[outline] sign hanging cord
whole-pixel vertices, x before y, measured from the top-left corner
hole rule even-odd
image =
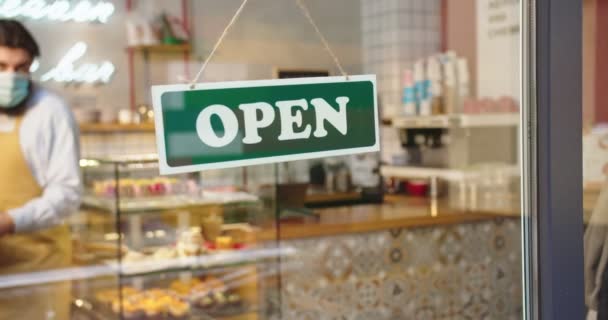
[[[316,32],[320,40],[324,46],[326,50],[330,55],[334,61],[341,74],[348,80],[349,76],[342,66],[338,58],[331,48],[328,42],[323,34],[318,27],[310,12],[303,2],[302,0],[295,0],[304,15],[307,19]]]
[[[303,2],[302,0],[295,0],[298,6],[313,28],[326,50],[329,54],[342,75],[348,80],[349,76],[342,66],[338,58],[331,48],[325,37],[318,27],[310,12]],[[195,77],[190,83],[190,89],[194,89],[199,79],[217,50],[223,41],[230,29],[237,20],[249,0],[244,0],[241,4],[215,44],[212,50],[206,59]]]
[[[195,85],[206,68],[211,59],[220,45],[223,41],[229,30],[236,21],[247,4],[248,0],[244,0],[226,27],[223,31],[220,37],[214,46],[212,50],[204,62],[201,68],[198,72],[195,77],[190,84],[190,88],[193,89],[195,88]]]

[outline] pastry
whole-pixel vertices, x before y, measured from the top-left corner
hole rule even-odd
[[[177,245],[177,251],[180,257],[184,257],[195,256],[199,255],[203,252],[203,248],[204,240],[200,232],[196,230],[187,230],[180,233],[179,238]]]
[[[158,298],[157,301],[158,304],[163,311],[168,311],[170,305],[179,300],[170,295],[165,295]]]
[[[190,306],[188,303],[180,301],[175,301],[169,305],[168,312],[171,319],[177,320],[186,319],[189,317],[190,313]]]
[[[167,291],[160,289],[156,288],[145,291],[144,293],[146,297],[146,298],[154,300],[154,299],[158,299],[168,296]]]
[[[144,254],[136,251],[129,250],[123,257],[123,261],[129,263],[142,261],[147,258],[146,257]]]
[[[130,302],[126,301],[125,301],[122,306],[123,314],[124,319],[132,320],[137,319],[143,315],[143,312],[134,304]]]
[[[224,219],[221,213],[216,212],[212,212],[211,214],[203,218],[201,227],[205,238],[210,241],[215,243],[217,237],[221,236],[222,230],[222,226],[224,222]]]
[[[135,197],[135,184],[134,180],[128,179],[124,179],[119,181],[119,192],[121,197],[131,198]]]
[[[173,281],[170,285],[170,290],[171,290],[179,296],[183,296],[186,297],[191,294],[196,290],[194,289],[198,287],[201,285],[201,281],[199,279],[195,278],[188,281],[183,281],[179,280]]]
[[[141,307],[145,315],[146,320],[160,320],[162,317],[162,307],[158,302],[153,299],[148,298],[141,301]]]
[[[231,249],[232,247],[232,238],[227,236],[220,236],[216,238],[216,245],[217,249],[224,250]]]
[[[231,307],[240,307],[242,303],[242,300],[240,296],[236,294],[229,294],[226,299],[227,299],[227,305]]]
[[[226,287],[224,283],[219,279],[215,277],[208,277],[205,281],[206,284],[212,291],[217,292],[222,292],[226,291]]]
[[[159,260],[163,260],[172,259],[177,257],[177,252],[175,249],[167,247],[162,247],[164,248],[160,248],[154,252],[153,257],[155,259]]]
[[[202,283],[200,283],[194,286],[191,291],[191,295],[192,295],[196,297],[202,297],[207,295],[210,294],[211,290],[212,290],[208,283],[204,282]]]
[[[149,197],[162,196],[174,194],[196,194],[198,187],[195,183],[193,187],[190,181],[183,181],[173,178],[159,178],[150,179],[122,179],[119,181],[118,190],[121,196],[126,198]],[[116,185],[115,180],[99,180],[91,182],[91,189],[95,195],[103,197],[115,197]]]
[[[212,297],[210,296],[205,296],[201,298],[196,302],[196,306],[200,308],[200,309],[207,310],[207,311],[213,308],[215,303]]]
[[[160,307],[154,306],[152,307],[148,307],[144,309],[144,313],[145,317],[146,320],[162,320],[163,316],[162,315],[162,311]]]
[[[150,194],[154,196],[161,196],[166,194],[166,185],[164,179],[160,178],[156,178],[152,182],[148,187]]]
[[[111,305],[112,311],[116,314],[120,314],[121,306],[121,302],[118,298],[114,298]]]
[[[191,291],[191,287],[184,283],[180,282],[176,282],[171,284],[170,288],[173,292],[179,296],[187,296],[189,295]]]
[[[227,299],[226,295],[222,292],[214,292],[213,297],[216,307],[224,307],[227,303]]]

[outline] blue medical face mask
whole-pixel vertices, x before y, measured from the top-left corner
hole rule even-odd
[[[22,103],[27,98],[29,91],[30,80],[27,75],[13,72],[0,72],[0,109],[10,109],[15,107]]]

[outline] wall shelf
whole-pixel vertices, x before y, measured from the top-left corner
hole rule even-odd
[[[152,53],[166,54],[173,53],[188,53],[192,51],[192,46],[188,43],[184,44],[170,45],[165,44],[149,45],[141,45],[128,47],[127,50],[133,52]]]
[[[84,134],[101,133],[143,133],[154,132],[155,128],[154,123],[130,124],[123,124],[113,123],[109,124],[95,123],[80,124],[80,132]]]

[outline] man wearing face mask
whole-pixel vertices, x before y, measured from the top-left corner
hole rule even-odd
[[[81,195],[81,181],[78,163],[79,157],[79,139],[76,125],[69,109],[61,99],[31,81],[29,71],[34,59],[39,56],[39,47],[30,33],[17,21],[0,19],[0,283],[3,276],[56,269],[69,266],[71,255],[71,243],[68,229],[63,223],[64,219],[78,208]],[[46,285],[27,287],[21,290],[0,289],[0,319],[69,319],[70,286],[65,283],[50,283]]]

